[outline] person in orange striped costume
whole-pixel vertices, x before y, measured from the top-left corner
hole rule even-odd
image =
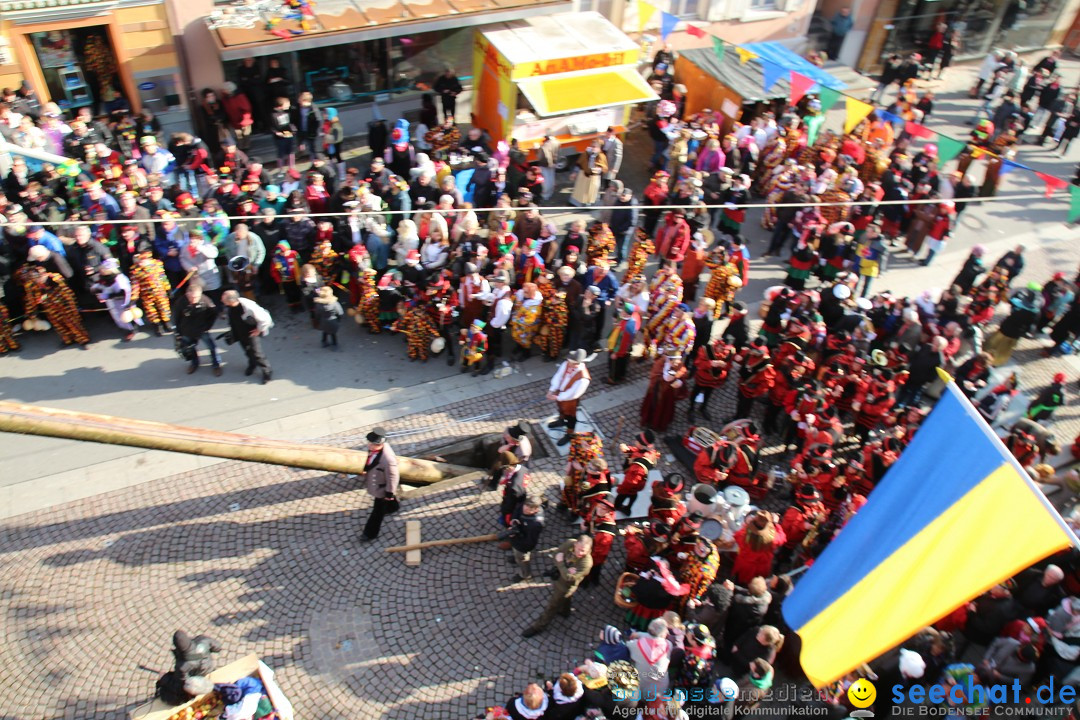
[[[141,301],[146,317],[146,321],[154,325],[156,334],[160,336],[171,330],[171,310],[169,302],[169,294],[171,286],[165,274],[163,263],[159,260],[155,259],[150,251],[136,253],[129,275],[132,287],[131,302]]]
[[[26,305],[26,315],[31,318],[42,312],[59,335],[64,345],[77,344],[85,346],[90,340],[81,319],[74,294],[59,273],[48,272],[43,267],[34,268],[33,281],[27,288]]]
[[[20,349],[20,345],[15,338],[12,329],[10,322],[10,317],[6,306],[0,301],[0,354],[5,354],[10,351],[15,351]]]

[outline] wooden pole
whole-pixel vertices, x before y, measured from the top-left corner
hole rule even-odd
[[[493,533],[486,535],[461,538],[454,538],[439,540],[427,541],[410,545],[396,546],[384,548],[386,552],[394,553],[405,552],[432,547],[439,547],[460,544],[478,543],[491,541],[497,539],[498,535]]]
[[[62,438],[158,450],[351,474],[362,474],[367,458],[366,451],[290,442],[239,434],[153,422],[0,401],[0,431]],[[429,484],[460,475],[477,472],[475,468],[398,456],[400,481],[416,484]]]

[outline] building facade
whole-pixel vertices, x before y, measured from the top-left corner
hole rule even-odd
[[[5,0],[0,3],[0,86],[15,88],[25,81],[43,101],[53,101],[68,111],[87,105],[98,115],[126,105],[137,111],[149,107],[165,125],[187,122],[187,111],[177,54],[163,1],[138,0]]]

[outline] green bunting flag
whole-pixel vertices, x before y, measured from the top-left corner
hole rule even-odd
[[[723,60],[725,53],[725,45],[724,41],[716,37],[712,37],[712,41],[715,55],[719,61]]]
[[[807,131],[807,144],[812,146],[815,143],[821,127],[825,119],[825,115],[817,115],[804,117],[803,121]]]
[[[1074,185],[1070,187],[1071,199],[1071,203],[1068,218],[1068,222],[1072,223],[1080,220],[1080,186]]]
[[[818,97],[821,104],[821,109],[823,113],[827,111],[835,105],[839,101],[842,96],[840,92],[826,86],[822,85],[818,94]]]
[[[938,162],[939,168],[955,158],[966,148],[967,143],[940,134],[937,140],[938,150]]]

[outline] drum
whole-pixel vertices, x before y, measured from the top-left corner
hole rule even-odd
[[[698,532],[700,536],[715,542],[723,536],[724,532],[724,526],[722,522],[714,518],[707,518],[702,521],[701,527]]]

